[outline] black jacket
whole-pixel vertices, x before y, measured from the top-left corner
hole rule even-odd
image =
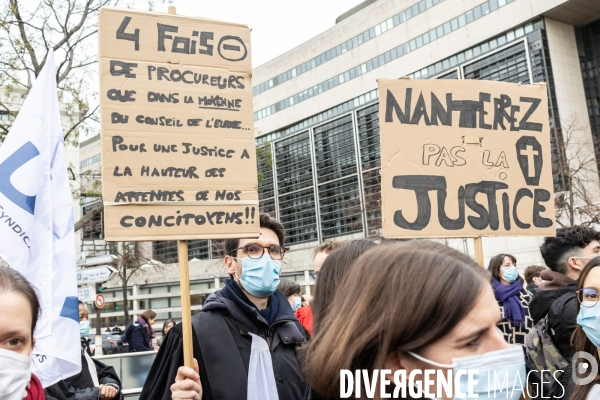
[[[563,357],[570,361],[574,353],[574,349],[570,343],[571,337],[577,325],[576,320],[577,316],[575,292],[577,283],[575,282],[554,290],[538,290],[531,302],[529,306],[530,313],[533,319],[535,324],[547,315],[551,338]]]
[[[286,298],[280,291],[276,291],[269,299],[270,308],[274,314],[263,318],[264,310],[258,311],[240,291],[230,285],[238,285],[232,281],[228,281],[227,286],[211,294],[200,312],[192,317],[193,353],[199,364],[201,381],[203,389],[203,400],[245,400],[247,396],[247,379],[252,339],[249,332],[260,336],[268,342],[270,348],[278,394],[281,400],[307,400],[309,388],[302,375],[297,357],[297,347],[306,341],[307,332],[296,319]],[[183,363],[182,324],[178,324],[168,332],[153,364],[141,394],[139,400],[164,400],[171,399],[170,385],[174,383],[177,370]],[[276,312],[272,308],[273,303],[278,305]]]
[[[86,339],[82,339],[81,346],[82,344],[81,361],[82,368],[80,373],[50,386],[45,389],[46,397],[61,400],[98,400],[100,395],[99,388],[95,387],[92,378],[88,363],[85,357],[84,352],[90,353]],[[120,390],[122,388],[120,380],[116,372],[113,367],[108,366],[97,360],[92,358],[98,377],[99,384],[104,385],[110,384],[116,386],[120,389],[114,399],[117,400],[123,398]]]
[[[528,283],[526,286],[526,290],[530,292],[533,295],[535,295],[539,289],[539,286],[533,283]]]
[[[130,337],[126,337],[128,344],[128,352],[132,352],[153,351],[154,348],[148,346],[149,339],[146,331],[144,327],[140,325],[134,325]]]

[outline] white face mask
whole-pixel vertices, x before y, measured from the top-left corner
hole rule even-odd
[[[31,372],[30,368],[31,362],[30,358],[15,352],[3,349],[0,349],[0,365],[10,365],[10,368],[0,368],[0,399],[7,400],[22,400],[26,395],[26,389],[31,379]]]
[[[526,373],[525,362],[522,347],[514,345],[507,349],[492,351],[476,355],[452,359],[453,364],[443,364],[435,362],[409,351],[407,353],[424,362],[440,368],[453,368],[453,376],[456,376],[458,371],[474,371],[473,375],[477,384],[473,387],[473,393],[477,394],[479,399],[518,400],[523,392],[523,384],[526,380]],[[468,398],[457,393],[465,394],[469,392],[468,378],[466,374],[460,376],[458,385],[455,389],[455,395],[454,400]],[[505,379],[508,384],[502,389]],[[499,377],[500,381],[494,381],[495,377]],[[516,384],[518,378],[520,386]]]

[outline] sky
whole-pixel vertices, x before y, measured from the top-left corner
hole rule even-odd
[[[253,67],[259,66],[312,38],[335,25],[335,18],[363,1],[361,0],[304,0],[300,1],[280,0],[167,0],[163,4],[156,2],[155,11],[166,11],[169,4],[175,6],[178,14],[208,18],[247,24],[251,29],[252,53],[252,61]]]

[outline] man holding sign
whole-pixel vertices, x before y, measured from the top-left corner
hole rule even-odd
[[[195,370],[183,367],[183,349],[182,324],[178,325],[170,330],[161,346],[139,399],[164,400],[175,398],[191,398],[188,393],[200,390],[202,399],[236,399],[263,400],[284,399],[288,400],[303,399],[308,388],[304,381],[296,355],[298,346],[306,342],[307,332],[296,319],[284,294],[277,290],[282,260],[286,252],[283,246],[285,233],[282,224],[266,214],[260,214],[260,235],[258,239],[230,239],[225,242],[226,254],[224,261],[225,267],[232,279],[227,281],[226,286],[210,295],[199,314],[192,317]]]
[[[171,388],[180,389],[178,369],[185,364],[188,378],[183,389],[194,389],[193,398],[201,390],[199,376],[190,367],[199,367],[204,399],[302,399],[307,391],[296,357],[296,347],[305,342],[306,333],[294,316],[286,297],[276,290],[283,256],[284,230],[279,221],[258,213],[257,170],[252,101],[250,30],[244,25],[176,15],[174,7],[169,7],[169,14],[103,8],[99,15],[100,85],[102,120],[102,162],[105,240],[112,241],[178,240],[181,292],[182,322],[170,331],[161,347],[141,395],[142,399],[171,399]],[[225,265],[232,278],[224,288],[212,294],[198,315],[191,321],[187,239],[227,239]]]

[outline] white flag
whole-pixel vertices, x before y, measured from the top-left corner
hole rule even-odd
[[[41,381],[44,388],[81,371],[81,352],[79,332],[73,209],[58,101],[54,62],[52,50],[48,55],[45,65],[37,78],[0,150],[0,256],[6,260],[11,267],[25,276],[38,292],[42,310],[35,333],[36,343],[32,355],[32,371]]]

